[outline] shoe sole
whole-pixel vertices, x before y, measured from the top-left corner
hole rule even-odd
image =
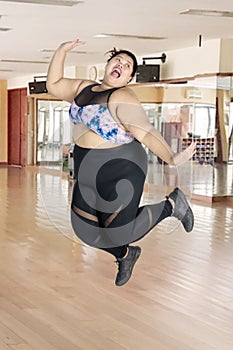
[[[134,266],[141,254],[141,249],[139,246],[135,254],[135,258],[133,264],[131,266],[130,272],[129,276],[124,280],[120,282],[122,283],[115,283],[116,286],[122,286],[128,282],[132,274]]]

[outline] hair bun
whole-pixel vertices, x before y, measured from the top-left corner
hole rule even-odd
[[[115,47],[112,47],[114,48],[110,50],[105,53],[106,54],[104,55],[109,54],[110,58],[118,52],[121,51]]]

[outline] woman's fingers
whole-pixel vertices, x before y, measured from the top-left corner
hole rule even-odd
[[[174,161],[175,165],[181,165],[188,161],[188,160],[192,158],[192,157],[195,153],[196,149],[196,143],[194,142],[192,142],[185,150],[180,153],[179,153],[174,157]]]
[[[77,39],[72,41],[73,45],[75,45],[76,46],[85,44],[86,42],[79,40],[81,39]]]
[[[193,156],[196,150],[196,142],[192,142],[188,148],[185,150],[190,154],[190,158]]]

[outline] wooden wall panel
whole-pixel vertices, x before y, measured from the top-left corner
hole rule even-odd
[[[27,165],[27,145],[28,131],[28,127],[27,108],[27,89],[21,89],[20,94],[21,92],[20,99],[20,116],[21,114],[20,123],[20,164],[23,165]]]
[[[5,80],[0,80],[0,163],[7,163],[7,114],[7,81]]]
[[[20,90],[12,90],[8,91],[8,160],[9,164],[20,165]]]
[[[14,89],[8,91],[8,163],[16,165],[27,165],[27,88],[21,89]]]

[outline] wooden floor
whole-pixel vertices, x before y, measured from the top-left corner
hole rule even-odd
[[[160,224],[153,232],[140,242],[142,253],[129,282],[124,287],[116,287],[114,283],[117,267],[110,255],[86,246],[74,237],[69,222],[69,204],[72,185],[64,176],[36,168],[0,167],[0,350],[233,350],[233,211],[232,204],[228,202],[213,203],[209,205],[198,202],[191,202],[195,217],[195,229],[188,236],[180,226],[168,219]]]

